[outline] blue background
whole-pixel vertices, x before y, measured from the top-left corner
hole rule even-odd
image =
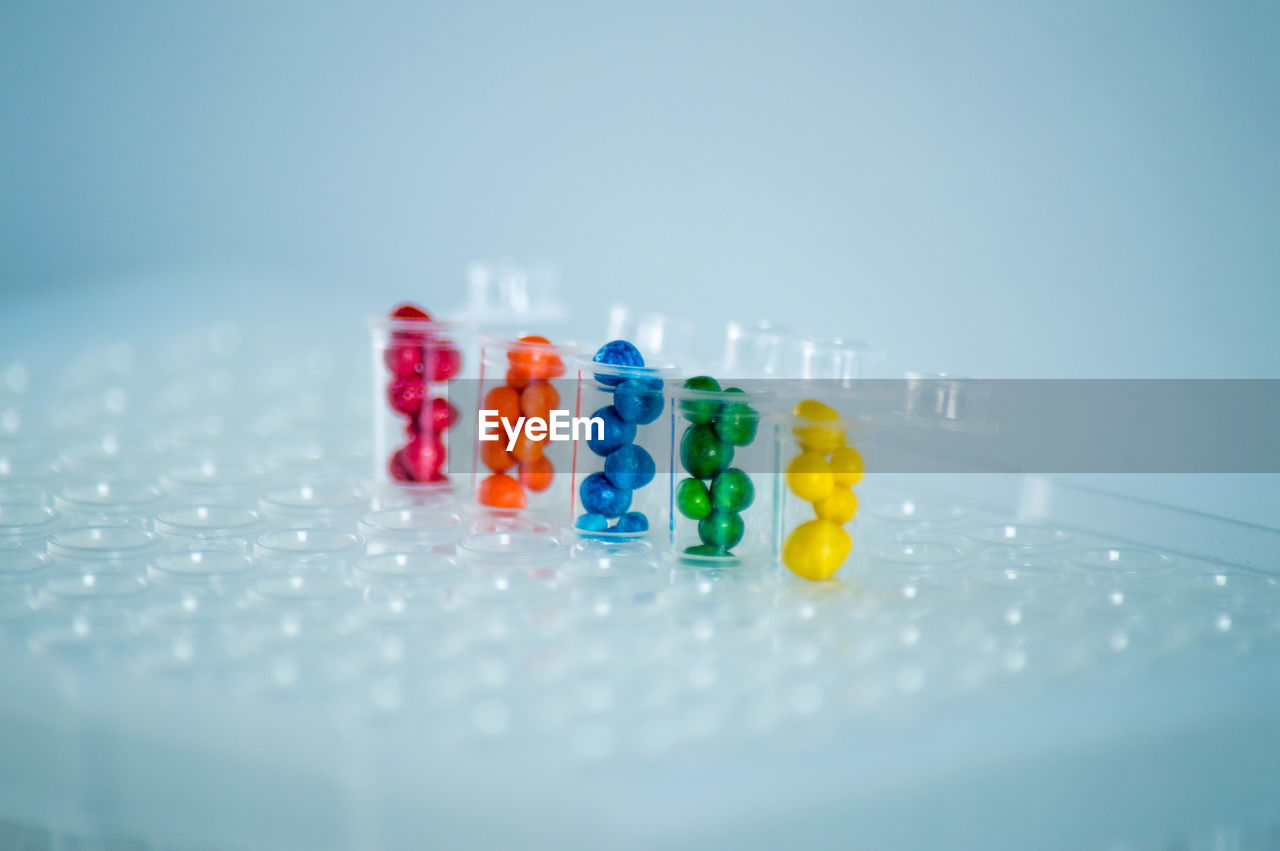
[[[169,322],[284,314],[337,327],[409,295],[429,304],[458,303],[465,262],[498,255],[557,261],[576,314],[599,318],[611,300],[698,317],[706,334],[720,334],[724,318],[768,318],[821,333],[867,338],[888,350],[887,376],[918,368],[992,377],[1272,377],[1280,374],[1280,3],[705,3],[671,4],[5,3],[0,10],[0,354],[34,352],[54,338],[49,328],[127,337]],[[1216,485],[1247,510],[1269,485]]]

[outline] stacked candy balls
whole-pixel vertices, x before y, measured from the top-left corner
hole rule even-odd
[[[801,451],[789,463],[785,472],[786,484],[791,493],[812,505],[816,518],[800,524],[787,535],[782,552],[783,563],[797,575],[810,580],[827,580],[836,573],[850,554],[853,545],[852,536],[843,528],[857,513],[858,501],[851,487],[863,477],[863,460],[855,449],[846,445],[846,436],[836,411],[817,400],[806,400],[799,403],[792,412],[796,422],[792,430]]]
[[[405,419],[405,443],[393,451],[387,462],[388,474],[393,481],[401,483],[444,483],[449,479],[444,472],[446,453],[445,434],[457,419],[457,410],[444,396],[432,394],[431,388],[442,384],[457,375],[461,367],[461,353],[454,343],[438,334],[428,313],[417,305],[406,303],[398,306],[390,314],[394,329],[382,357],[391,377],[386,388],[386,400],[392,411]]]
[[[560,395],[550,380],[564,376],[566,366],[545,336],[528,335],[510,345],[507,351],[508,366],[504,383],[493,387],[483,396],[482,409],[497,411],[501,421],[514,427],[521,416],[550,419],[551,411],[560,405]],[[523,430],[511,450],[507,450],[505,440],[479,442],[480,462],[491,472],[479,483],[476,500],[483,506],[502,509],[524,509],[528,503],[527,492],[544,492],[552,486],[555,469],[553,462],[544,453],[547,437],[531,440]]]
[[[676,509],[684,516],[696,521],[700,543],[686,548],[685,554],[697,556],[727,557],[743,539],[746,529],[741,513],[754,502],[755,490],[750,477],[742,470],[731,466],[736,448],[751,445],[757,431],[760,416],[748,403],[732,400],[733,395],[745,393],[737,388],[722,388],[712,377],[698,376],[684,382],[684,388],[707,393],[704,398],[698,393],[680,402],[680,413],[689,424],[680,440],[679,453],[682,466],[689,476],[678,483],[675,492]]]
[[[603,458],[603,470],[586,475],[578,488],[583,512],[574,523],[584,533],[617,533],[621,535],[639,535],[650,530],[650,519],[644,512],[630,510],[634,492],[650,484],[656,475],[656,464],[650,452],[636,442],[638,427],[654,422],[661,416],[664,406],[661,378],[641,374],[645,367],[642,355],[634,345],[624,340],[614,340],[602,346],[593,357],[593,362],[627,368],[619,371],[595,373],[594,379],[597,387],[613,397],[611,402],[590,415],[603,421],[603,432],[591,430],[586,444],[593,454]]]

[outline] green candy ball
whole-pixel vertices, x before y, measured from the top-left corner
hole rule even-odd
[[[680,410],[689,421],[696,424],[703,424],[710,423],[715,417],[720,407],[718,402],[710,400],[691,400],[680,401]],[[683,388],[701,391],[720,391],[720,386],[716,380],[708,376],[696,376],[685,380]]]
[[[688,555],[699,556],[711,556],[722,557],[729,554],[722,548],[717,546],[706,544],[687,546],[683,552]]]
[[[710,503],[717,510],[733,513],[741,512],[752,504],[754,497],[754,486],[749,476],[740,469],[730,467],[716,476],[710,487]]]
[[[735,546],[742,540],[745,530],[745,525],[742,519],[738,514],[716,510],[698,523],[699,538],[706,544],[723,548],[727,550]]]
[[[753,442],[759,423],[759,415],[751,406],[744,402],[728,402],[721,406],[714,424],[718,436],[728,444],[736,446],[744,446]],[[744,394],[740,388],[725,388],[724,393]]]
[[[689,478],[678,483],[675,495],[676,505],[681,514],[691,519],[699,520],[709,515],[712,509],[711,498],[705,485],[697,479]]]
[[[682,438],[680,448],[681,463],[686,471],[696,479],[710,479],[728,467],[732,461],[734,452],[733,447],[725,443],[718,438],[713,427],[709,425],[695,425],[688,428]]]

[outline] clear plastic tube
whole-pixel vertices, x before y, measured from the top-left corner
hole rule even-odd
[[[599,438],[573,441],[573,473],[570,491],[570,526],[578,536],[603,541],[619,542],[646,538],[668,526],[671,424],[665,414],[667,386],[677,373],[673,367],[629,367],[597,363],[584,355],[575,360],[577,379],[577,409],[582,417],[599,418],[605,427]]]
[[[372,337],[374,450],[374,482],[379,486],[431,491],[449,488],[448,464],[449,444],[458,416],[458,407],[450,400],[448,382],[462,374],[470,327],[465,323],[423,319],[397,319],[379,318],[368,321]]]
[[[681,387],[669,391],[670,462],[672,470],[669,504],[670,549],[681,561],[712,565],[771,560],[774,548],[773,477],[773,446],[768,434],[760,426],[773,397],[767,392]]]

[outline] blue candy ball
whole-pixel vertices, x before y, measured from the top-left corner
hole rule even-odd
[[[625,379],[617,386],[614,396],[614,406],[622,419],[628,422],[638,424],[647,424],[653,422],[661,415],[664,405],[662,393],[663,387],[661,379],[655,378],[634,377]]]
[[[628,367],[644,367],[644,359],[637,348],[629,342],[624,340],[614,340],[603,345],[593,357],[593,362]],[[595,378],[602,384],[609,386],[616,386],[622,379],[621,377],[602,374],[597,373]]]
[[[579,517],[575,525],[578,530],[589,532],[604,532],[608,527],[608,520],[604,515],[596,513],[586,513]]]
[[[604,465],[604,474],[613,485],[619,488],[631,490],[645,486],[654,479],[656,471],[656,465],[651,455],[641,446],[632,443],[620,447],[606,457]]]
[[[600,429],[593,423],[588,426],[588,447],[598,455],[605,456],[622,446],[632,442],[636,434],[636,426],[623,420],[613,406],[609,405],[597,410],[591,417],[603,420],[603,438],[600,437]]]
[[[626,533],[635,533],[648,531],[649,527],[649,523],[646,515],[641,512],[632,511],[625,514],[620,518],[610,531]]]
[[[582,507],[589,512],[607,517],[619,517],[627,511],[631,504],[632,494],[629,489],[615,487],[603,473],[594,473],[583,480],[579,490]]]

